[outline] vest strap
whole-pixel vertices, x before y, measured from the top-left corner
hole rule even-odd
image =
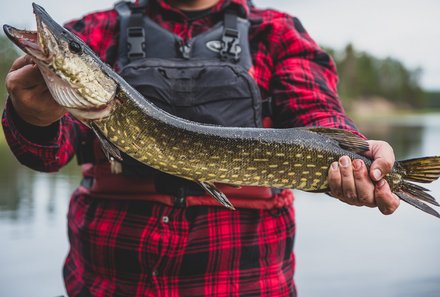
[[[122,1],[115,4],[115,10],[118,12],[121,30],[119,40],[119,56],[120,58],[119,65],[125,65],[135,60],[145,58],[146,56],[146,34],[143,21],[145,9],[148,4],[148,0],[139,1],[137,6],[132,5],[132,3]],[[224,13],[224,27],[221,39],[221,48],[219,52],[219,56],[220,60],[229,62],[235,64],[239,61],[242,50],[240,39],[241,37],[238,28],[238,17],[237,12],[233,9],[227,9]],[[182,43],[178,45],[183,58],[190,59],[190,45]]]
[[[224,29],[221,42],[222,48],[220,51],[220,57],[222,61],[226,61],[234,63],[234,64],[238,62],[240,58],[241,49],[240,42],[240,36],[237,23],[238,23],[238,16],[234,10],[227,10],[224,14]]]
[[[138,7],[142,7],[145,8],[148,4],[149,0],[139,0],[138,3]]]
[[[143,13],[141,9],[133,10],[131,16],[129,16],[128,21],[126,32],[127,36],[126,42],[127,52],[127,57],[129,62],[146,57],[146,51],[145,53],[146,48],[145,39],[145,31],[143,27]]]
[[[114,7],[118,15],[120,26],[120,28],[127,28],[129,19],[131,15],[131,10],[127,1],[121,1],[116,3]],[[127,64],[127,46],[121,46],[126,44],[127,38],[127,30],[120,30],[120,33],[118,43],[119,43],[118,50],[118,56],[119,58],[116,64],[119,68],[123,68],[120,66]]]

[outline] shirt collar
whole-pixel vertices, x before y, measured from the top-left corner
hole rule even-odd
[[[214,13],[222,11],[228,8],[233,7],[237,8],[238,10],[239,15],[243,17],[247,17],[249,13],[249,7],[247,3],[247,0],[221,0],[213,7],[212,8],[212,13]],[[149,0],[152,1],[156,1],[160,6],[163,9],[171,11],[179,11],[179,10],[171,6],[167,0]],[[136,4],[140,1],[136,0]]]

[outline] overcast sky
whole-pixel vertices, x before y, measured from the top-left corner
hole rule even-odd
[[[367,51],[380,57],[392,56],[401,60],[410,68],[420,67],[423,69],[422,84],[425,88],[440,90],[440,1],[436,0],[325,0],[255,0],[256,5],[262,7],[271,7],[278,10],[282,10],[298,17],[314,39],[320,44],[336,48],[343,48],[348,42],[352,42],[356,48]],[[79,0],[66,2],[57,0],[33,0],[45,8],[57,21],[61,22],[78,17],[93,10],[110,8],[115,1],[109,0]],[[34,27],[31,5],[32,0],[14,0],[12,1],[2,1],[2,9],[0,9],[0,24],[6,23],[12,25],[30,28]]]

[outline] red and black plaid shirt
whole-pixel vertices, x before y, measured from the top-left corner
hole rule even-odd
[[[293,296],[297,293],[293,282],[294,263],[293,246],[295,227],[293,206],[273,211],[246,210],[232,211],[215,207],[172,208],[161,204],[138,201],[133,202],[99,200],[78,190],[72,195],[68,217],[68,228],[71,247],[64,268],[66,287],[70,296]],[[336,90],[337,76],[333,62],[309,36],[297,18],[272,10],[263,10],[248,7],[245,0],[221,0],[206,17],[190,20],[166,1],[151,1],[147,14],[161,26],[187,40],[214,25],[221,17],[221,12],[229,5],[239,6],[251,21],[250,40],[254,65],[254,76],[264,96],[271,96],[275,107],[273,120],[275,127],[321,126],[334,127],[355,131],[355,127],[343,112]],[[86,127],[68,115],[48,128],[34,127],[25,123],[16,116],[9,102],[1,120],[8,143],[19,161],[32,169],[48,172],[57,171],[73,157],[81,139],[94,136]],[[112,64],[116,56],[118,33],[117,13],[113,10],[88,14],[83,19],[69,23],[67,27],[89,44],[103,60]]]

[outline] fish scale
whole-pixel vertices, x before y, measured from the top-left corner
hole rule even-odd
[[[342,153],[350,153],[342,150],[335,141],[328,142],[326,148],[320,146],[318,134],[309,132],[310,141],[305,146],[304,130],[298,129],[290,129],[289,136],[291,140],[287,142],[275,142],[263,141],[258,137],[238,138],[219,137],[199,131],[189,131],[185,129],[176,129],[176,127],[149,117],[145,117],[142,113],[136,113],[130,112],[135,108],[127,98],[118,97],[123,104],[117,104],[109,117],[94,121],[107,138],[111,140],[116,146],[132,157],[150,166],[167,173],[191,180],[215,182],[237,185],[267,186],[282,188],[293,188],[309,191],[328,191],[327,176],[329,164],[338,160]],[[360,155],[353,154],[352,158],[362,158],[368,166],[371,161]],[[131,125],[125,125],[128,114]],[[197,152],[192,151],[189,147],[197,147]],[[276,129],[266,130],[278,134]],[[139,146],[140,142],[148,145]]]
[[[347,131],[322,127],[279,129],[237,128],[206,125],[179,118],[159,109],[145,98],[102,61],[96,55],[84,42],[55,22],[42,7],[33,4],[37,25],[37,32],[20,30],[7,25],[3,27],[8,38],[33,58],[40,70],[54,99],[79,120],[93,129],[115,171],[120,167],[115,160],[121,160],[121,151],[141,162],[162,171],[196,182],[214,198],[227,208],[235,209],[225,195],[217,189],[215,183],[225,183],[238,186],[250,185],[291,188],[314,192],[329,192],[327,174],[329,166],[343,156],[364,161],[368,169],[373,161],[359,153],[369,150],[368,143],[363,139]],[[429,183],[440,178],[440,156],[430,156],[396,162],[391,171],[385,178],[394,194],[404,201],[438,218],[440,214],[425,203],[440,206],[425,188],[413,183]]]

